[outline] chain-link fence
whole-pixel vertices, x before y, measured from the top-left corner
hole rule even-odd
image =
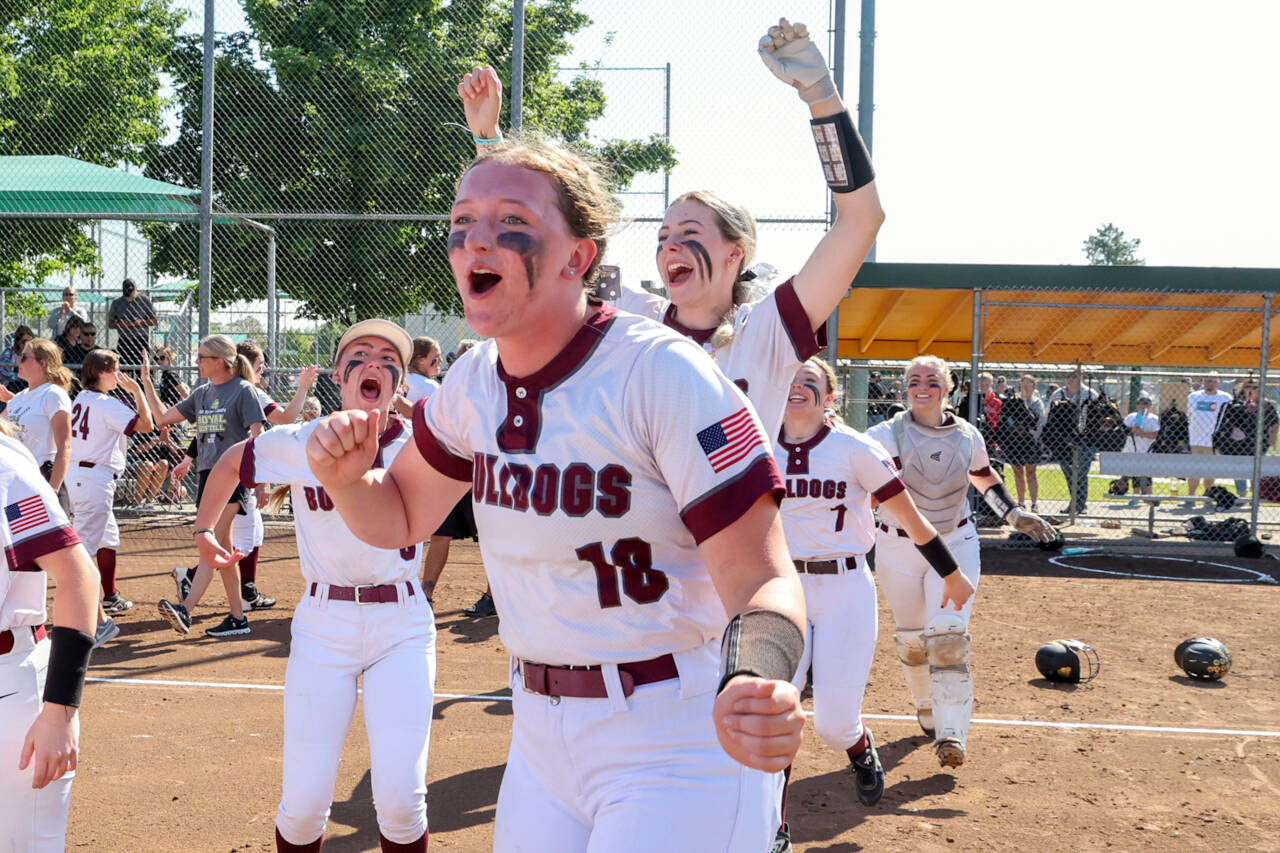
[[[948,401],[955,414],[979,426],[995,466],[1018,502],[1075,529],[1096,527],[1099,536],[1136,536],[1192,541],[1229,541],[1254,530],[1267,536],[1280,522],[1280,458],[1276,451],[1280,386],[1271,372],[1280,358],[1270,294],[1254,292],[1107,290],[1004,290],[993,287],[974,292],[930,290],[921,297],[932,309],[913,310],[908,290],[867,293],[868,313],[874,322],[872,299],[884,299],[903,319],[881,322],[876,345],[946,357],[954,385]],[[902,360],[866,359],[846,362],[842,370],[845,419],[863,428],[911,407]],[[979,520],[999,525],[979,498],[973,505]],[[850,331],[859,348],[867,343],[865,326]]]
[[[505,88],[501,126],[546,134],[593,151],[612,166],[625,217],[608,255],[630,284],[651,287],[658,278],[651,252],[666,204],[683,191],[710,188],[750,208],[760,223],[758,258],[786,271],[797,268],[827,225],[828,196],[813,156],[806,113],[792,91],[773,82],[756,57],[756,40],[780,13],[764,0],[694,6],[663,0],[468,0],[450,3],[331,0],[320,4],[215,0],[210,54],[202,0],[95,0],[12,3],[0,15],[0,93],[0,154],[29,157],[41,176],[31,193],[0,209],[0,379],[15,386],[13,339],[20,326],[59,341],[73,366],[81,347],[121,347],[123,331],[111,318],[127,278],[156,322],[130,334],[173,351],[171,369],[194,383],[196,346],[203,331],[258,342],[266,353],[269,392],[283,402],[303,365],[327,365],[340,330],[358,318],[383,315],[438,341],[447,355],[470,333],[461,314],[444,247],[455,179],[475,152],[455,88],[462,75],[476,65],[493,65]],[[184,437],[176,427],[166,436],[140,437],[119,497],[125,505],[175,502],[194,493],[132,473],[144,458],[174,466]],[[784,11],[809,23],[830,59],[845,33],[834,32],[828,0],[797,0]],[[207,176],[211,190],[209,254],[202,259],[200,189]],[[48,158],[72,158],[101,168],[88,174]],[[73,315],[92,324],[88,334],[66,328]],[[206,105],[212,103],[213,131],[206,146]]]

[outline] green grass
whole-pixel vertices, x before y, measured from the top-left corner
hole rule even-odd
[[[1069,498],[1069,490],[1061,469],[1057,463],[1045,463],[1038,466],[1039,501],[1057,501],[1066,502]],[[1113,477],[1098,477],[1096,462],[1093,469],[1095,473],[1089,477],[1088,502],[1103,501],[1120,499],[1109,495],[1107,489]],[[1180,495],[1187,495],[1186,482],[1180,479],[1166,478],[1155,478],[1152,487],[1152,493],[1156,495],[1172,495],[1171,487],[1176,486]],[[1005,482],[1010,495],[1017,499],[1017,493],[1012,468],[1006,464],[1004,474]],[[1218,482],[1234,492],[1234,480],[1218,480]],[[1131,483],[1130,491],[1126,498],[1134,494]],[[1030,499],[1028,494],[1026,501],[1029,505]]]

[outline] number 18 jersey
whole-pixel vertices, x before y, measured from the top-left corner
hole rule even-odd
[[[415,409],[414,439],[427,462],[450,478],[470,481],[481,550],[500,615],[500,637],[514,656],[560,666],[621,663],[704,647],[720,635],[728,619],[697,546],[735,521],[764,494],[779,499],[781,480],[760,424],[745,397],[694,343],[652,321],[605,306],[591,306],[584,325],[561,353],[535,374],[518,379],[505,373],[493,340],[473,348],[452,367],[449,382]]]

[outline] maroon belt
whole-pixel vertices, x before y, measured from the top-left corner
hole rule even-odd
[[[7,654],[14,648],[15,642],[15,631],[22,631],[27,629],[21,628],[0,632],[0,655]],[[44,624],[37,626],[32,626],[30,629],[37,643],[46,637],[47,633]]]
[[[526,691],[548,696],[582,698],[608,698],[601,666],[555,666],[519,661],[519,670]],[[678,678],[678,671],[672,654],[665,655],[644,661],[617,664],[624,696],[631,696],[636,686]]]
[[[881,523],[879,526],[882,531],[887,532],[895,532],[900,537],[905,538],[909,538],[909,534],[905,530],[888,526],[887,524]],[[955,529],[958,529],[967,525],[970,520],[966,517],[958,522]]]
[[[77,463],[78,467],[88,468],[92,468],[96,467],[96,463],[89,461],[80,461]]]
[[[844,560],[808,561],[792,560],[797,573],[818,574],[839,574],[842,562],[847,571],[857,571],[856,557],[851,557]]]
[[[407,590],[407,595],[411,597],[415,595],[412,582],[406,581],[401,584],[367,585],[348,587],[328,585],[327,596],[328,600],[352,601],[359,604],[394,603],[399,601],[398,591],[401,585]],[[314,597],[318,597],[320,584],[312,582],[309,589],[309,594]]]

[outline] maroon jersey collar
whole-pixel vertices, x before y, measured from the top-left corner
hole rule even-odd
[[[672,329],[690,338],[697,343],[703,345],[709,342],[715,334],[716,329],[691,329],[681,324],[676,318],[676,308],[675,304],[670,304],[667,309],[663,318],[663,324]]]
[[[790,475],[809,474],[809,452],[820,443],[832,430],[832,422],[826,419],[814,435],[800,443],[789,443],[784,440],[785,428],[780,428],[778,439],[778,445],[787,451],[787,468],[786,473]]]
[[[508,386],[517,385],[530,390],[550,388],[577,370],[587,359],[600,341],[618,311],[611,306],[589,301],[588,314],[583,325],[566,346],[544,366],[528,377],[516,378],[507,373],[499,354],[496,367],[499,379]]]

